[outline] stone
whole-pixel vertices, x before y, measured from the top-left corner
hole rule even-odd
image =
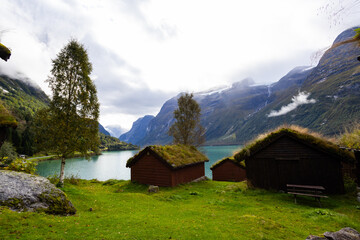
[[[316,236],[312,235],[310,235],[305,239],[308,240],[327,240],[327,238],[323,237]]]
[[[335,232],[325,232],[324,235],[327,239],[332,240],[360,240],[360,233],[356,231],[356,230],[349,227],[347,227]]]
[[[155,193],[159,192],[159,187],[158,186],[150,185],[148,189],[148,192],[151,193]]]
[[[208,180],[209,179],[205,176],[201,176],[203,177],[200,177],[190,182],[199,182]]]
[[[18,211],[36,211],[59,215],[68,215],[75,214],[76,210],[72,203],[68,199],[65,193],[56,187],[47,179],[43,177],[20,172],[5,170],[0,170],[0,205],[9,207],[11,210]]]

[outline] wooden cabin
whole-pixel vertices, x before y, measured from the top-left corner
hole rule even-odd
[[[205,176],[205,170],[204,163],[208,161],[207,157],[192,146],[176,145],[169,145],[167,146],[149,146],[140,151],[140,152],[128,160],[126,167],[131,168],[131,181],[146,184],[160,186],[175,186],[179,184],[190,182],[201,177]]]
[[[244,181],[246,178],[246,172],[245,165],[244,161],[239,162],[237,161],[232,157],[228,157],[218,161],[212,165],[210,169],[212,170],[212,179],[216,181],[230,181],[237,182]]]
[[[299,129],[286,128],[282,128],[278,130],[270,133],[247,146],[234,156],[237,161],[245,160],[247,179],[253,186],[266,189],[282,190],[286,190],[286,184],[311,185],[319,185],[325,188],[327,193],[344,193],[344,188],[342,172],[342,162],[350,162],[354,161],[354,157],[352,153],[342,150],[336,145],[326,140],[305,132],[303,128],[300,133]]]

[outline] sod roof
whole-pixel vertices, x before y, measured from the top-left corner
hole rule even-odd
[[[342,149],[334,143],[326,139],[319,134],[311,132],[307,129],[296,126],[288,126],[284,127],[281,127],[274,131],[264,134],[260,135],[256,140],[251,143],[247,145],[239,152],[234,155],[235,161],[241,161],[249,158],[259,151],[278,139],[283,136],[288,136],[313,148],[318,150],[340,158],[341,160],[348,161],[354,161],[354,155],[350,152]]]
[[[8,57],[9,58],[11,54],[11,52],[7,47],[0,43],[0,58],[1,58],[6,61],[7,61]]]
[[[239,161],[235,160],[234,156],[230,157],[227,157],[220,160],[219,160],[213,164],[210,168],[212,170],[227,161],[231,161],[237,165],[243,168],[245,168],[245,161]]]
[[[194,147],[193,146],[179,145],[168,145],[164,146],[152,145],[154,146],[149,146],[145,148],[138,153],[127,161],[126,167],[130,167],[136,163],[142,156],[148,152],[152,154],[160,160],[169,166],[174,169],[209,161],[208,158]]]

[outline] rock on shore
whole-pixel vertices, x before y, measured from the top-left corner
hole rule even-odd
[[[7,206],[11,209],[17,211],[37,211],[60,215],[68,215],[75,214],[76,210],[73,205],[68,199],[64,192],[57,188],[47,179],[43,177],[24,173],[5,170],[0,170],[0,205]]]

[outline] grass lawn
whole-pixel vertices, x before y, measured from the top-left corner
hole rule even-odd
[[[239,183],[208,181],[183,185],[173,188],[160,188],[160,193],[148,194],[146,186],[123,181],[110,180],[106,182],[80,180],[77,186],[67,182],[64,190],[77,209],[77,214],[73,216],[57,216],[27,212],[19,213],[11,211],[6,208],[0,208],[0,239],[150,239],[304,239],[310,234],[319,235],[327,231],[336,231],[347,226],[360,231],[360,204],[354,196],[345,195],[339,196],[332,196],[328,199],[322,199],[323,208],[320,208],[314,198],[298,197],[298,204],[294,204],[293,195],[268,191],[247,189],[245,183]]]

